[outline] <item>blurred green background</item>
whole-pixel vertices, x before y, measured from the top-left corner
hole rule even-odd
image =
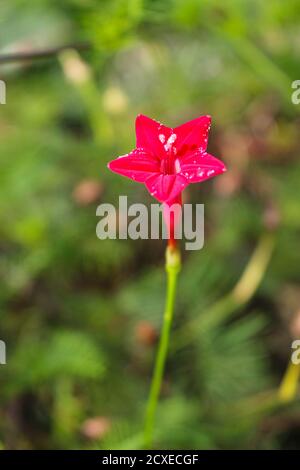
[[[300,447],[300,411],[294,376],[286,391],[278,395],[278,388],[290,359],[292,339],[300,338],[300,288],[299,109],[291,100],[291,82],[300,78],[299,1],[218,0],[31,0],[13,0],[0,2],[0,55],[50,49],[49,57],[0,63],[0,78],[7,83],[7,104],[0,106],[0,257],[0,299],[1,307],[0,338],[7,344],[7,365],[0,365],[0,449],[88,449],[139,448],[145,407],[164,304],[164,241],[97,240],[96,233],[96,208],[100,202],[116,203],[120,194],[127,194],[130,202],[152,202],[144,187],[107,171],[106,162],[135,147],[134,118],[141,112],[172,127],[205,113],[213,116],[208,151],[227,162],[228,172],[212,181],[187,188],[185,201],[205,203],[205,245],[202,251],[184,253],[184,264],[180,279],[174,329],[155,429],[155,448],[238,449],[280,449]],[[58,54],[51,49],[67,44],[75,46]]]

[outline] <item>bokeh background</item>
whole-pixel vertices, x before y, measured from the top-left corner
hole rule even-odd
[[[12,0],[0,3],[0,77],[7,84],[7,103],[0,106],[0,257],[0,297],[1,307],[0,338],[7,343],[7,365],[0,365],[0,447],[4,449],[87,449],[140,448],[143,418],[164,304],[164,241],[97,240],[96,233],[96,208],[100,202],[117,203],[119,194],[127,194],[130,202],[152,202],[144,187],[107,171],[107,161],[134,148],[134,119],[139,112],[174,126],[205,113],[213,117],[208,151],[227,162],[228,172],[212,181],[190,187],[185,193],[185,201],[205,203],[205,245],[202,251],[184,253],[184,265],[180,279],[174,329],[155,429],[155,448],[240,449],[292,449],[300,447],[300,412],[295,369],[286,370],[290,360],[292,339],[300,338],[300,288],[299,109],[291,100],[291,81],[299,79],[300,39],[299,29],[300,7],[299,1],[218,0],[31,0]],[[42,49],[44,57],[7,61],[7,54],[33,55]]]

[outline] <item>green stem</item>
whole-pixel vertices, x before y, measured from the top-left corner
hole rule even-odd
[[[176,292],[177,278],[181,265],[179,251],[174,247],[168,246],[166,253],[167,290],[166,297],[166,302],[161,335],[157,354],[154,369],[150,390],[146,411],[146,416],[144,434],[144,444],[147,449],[151,448],[152,444],[154,423],[155,415],[163,377],[169,341],[170,333],[173,317]]]

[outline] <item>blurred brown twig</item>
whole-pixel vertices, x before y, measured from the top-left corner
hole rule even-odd
[[[4,54],[0,54],[0,64],[16,62],[21,61],[29,61],[39,59],[47,58],[58,55],[62,52],[69,49],[73,49],[79,51],[89,50],[91,44],[84,42],[81,43],[73,43],[54,47],[45,49],[24,51]]]

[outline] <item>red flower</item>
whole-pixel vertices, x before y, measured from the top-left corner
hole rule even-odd
[[[136,149],[126,155],[119,157],[108,164],[109,169],[124,176],[145,184],[151,195],[161,202],[165,202],[169,205],[175,201],[180,201],[180,194],[188,184],[204,181],[226,171],[225,165],[219,160],[206,152],[209,131],[211,120],[210,116],[202,116],[173,129],[140,114],[136,120]]]

